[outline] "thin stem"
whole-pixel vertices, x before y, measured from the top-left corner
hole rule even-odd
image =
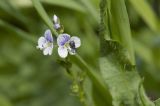
[[[112,99],[107,86],[104,82],[99,73],[93,69],[91,69],[91,68],[81,57],[81,55],[80,57],[77,53],[77,55],[71,57],[71,60],[78,66],[83,70],[86,71],[87,74],[92,81],[93,83],[97,88],[98,90],[99,88],[100,93],[101,93],[108,103],[110,103],[111,106],[111,103]]]
[[[52,21],[50,20],[47,14],[39,0],[32,0],[32,2],[37,11],[43,20],[46,24],[51,30],[55,37],[56,36],[57,38],[58,34],[57,31],[54,29]]]

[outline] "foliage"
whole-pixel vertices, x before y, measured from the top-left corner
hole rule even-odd
[[[99,0],[22,0],[1,0],[0,5],[0,33],[1,37],[0,42],[0,106],[79,106],[83,105],[90,106],[152,106],[159,106],[160,88],[159,83],[160,85],[160,37],[159,39],[160,32],[159,27],[160,29],[160,2],[156,0],[101,0],[99,5]],[[76,56],[70,56],[66,59],[61,59],[57,53],[57,47],[54,48],[52,56],[44,56],[41,52],[36,49],[37,43],[37,39],[43,35],[44,30],[50,28],[55,39],[59,34],[54,30],[52,22],[52,16],[56,14],[64,25],[65,33],[69,33],[80,37],[82,41],[82,45]]]

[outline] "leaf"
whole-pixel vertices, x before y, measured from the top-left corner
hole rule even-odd
[[[22,38],[31,42],[31,43],[35,43],[36,42],[34,37],[32,36],[34,35],[30,36],[32,35],[28,33],[10,24],[0,19],[0,27],[2,27],[10,31],[11,32],[15,33],[17,35]]]
[[[155,106],[160,106],[160,98],[158,99],[155,101],[154,100]]]
[[[158,18],[150,6],[147,2],[146,0],[129,0],[130,2],[133,6],[139,15],[143,18],[146,23],[152,30],[157,31],[158,31]],[[146,12],[144,12],[145,9]]]
[[[27,22],[30,20],[28,19],[17,9],[15,7],[11,5],[10,1],[6,0],[1,0],[0,6],[0,10],[1,9],[5,12],[11,16],[8,17],[13,17],[19,21],[20,22],[27,27],[29,27],[29,24]]]
[[[111,33],[113,37],[114,41],[116,37],[117,39],[117,35],[119,39],[118,40],[128,51],[129,55],[128,53],[131,63],[134,64],[135,64],[135,60],[133,47],[132,40],[130,25],[127,11],[126,7],[125,2],[124,0],[112,0],[111,3],[111,13],[110,15],[112,16],[110,16],[112,20],[109,21],[111,21],[110,24],[114,24],[114,25],[113,29],[111,26]],[[116,29],[117,33],[114,33]]]
[[[145,45],[136,39],[133,39],[134,47],[135,51],[137,54],[138,55],[146,62],[150,64],[151,64],[155,63],[153,61],[152,53],[150,49]]]
[[[138,92],[139,86],[140,81],[141,83],[141,79],[138,74],[136,70],[135,66],[131,65],[130,61],[128,60],[127,55],[125,50],[118,42],[109,40],[107,41],[104,40],[102,45],[101,46],[101,52],[100,63],[100,68],[102,75],[102,76],[105,80],[106,83],[109,87],[110,91],[112,95],[113,101],[113,105],[116,106],[142,106],[142,102]],[[152,105],[151,101],[149,101],[145,95],[142,96],[145,96],[144,101],[148,104],[145,106],[152,106],[151,103]]]
[[[93,17],[94,21],[99,22],[98,17],[98,13],[95,8],[96,7],[93,7],[89,0],[80,0],[81,3],[82,1],[82,3],[88,12],[88,14],[89,14]]]
[[[77,3],[77,1],[73,0],[42,0],[42,2],[52,5],[58,5],[59,6],[68,8],[74,10],[85,13],[86,12],[83,6]],[[66,2],[67,2],[67,3],[66,4]]]
[[[104,82],[104,81],[101,77],[99,73],[93,69],[89,67],[87,63],[78,55],[71,57],[72,62],[74,63],[81,68],[82,72],[84,70],[88,76],[91,81],[92,81],[93,85],[93,88],[94,86],[96,90],[93,89],[94,92],[98,92],[93,95],[98,95],[99,97],[99,99],[103,99],[106,101],[104,102],[110,105],[108,106],[111,106],[111,103],[112,99],[110,93],[108,89],[108,87]],[[95,97],[94,98],[95,100]]]
[[[3,106],[12,106],[11,101],[10,103],[9,99],[2,95],[0,95],[0,105]]]

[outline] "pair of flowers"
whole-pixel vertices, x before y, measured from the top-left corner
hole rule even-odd
[[[80,47],[81,46],[81,42],[80,38],[76,37],[78,36],[72,36],[72,38],[69,34],[63,33],[63,27],[60,23],[60,22],[59,18],[55,15],[53,17],[53,22],[54,26],[53,26],[56,31],[60,33],[57,38],[58,52],[59,56],[62,58],[66,58],[68,55],[68,53],[72,55],[76,54],[76,48]],[[51,30],[47,29],[44,34],[44,36],[40,37],[38,40],[38,44],[37,48],[40,48],[38,49],[43,50],[43,54],[46,55],[51,55],[54,47],[54,40],[52,36]]]

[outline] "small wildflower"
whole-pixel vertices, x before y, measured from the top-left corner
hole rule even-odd
[[[69,51],[69,54],[74,55],[76,52],[76,48],[80,47],[81,43],[80,38],[79,38],[75,36],[70,37],[70,35],[66,34],[60,34],[57,39],[57,43],[59,47],[58,48],[58,53],[60,57],[65,58],[67,57]]]
[[[63,33],[64,31],[63,25],[60,24],[60,19],[55,15],[54,14],[53,19],[54,29],[56,29],[59,33]]]
[[[53,46],[53,39],[51,31],[48,29],[47,29],[44,34],[44,36],[39,38],[38,40],[38,44],[37,48],[40,48],[38,49],[43,50],[43,54],[46,55],[51,55],[52,54]]]

